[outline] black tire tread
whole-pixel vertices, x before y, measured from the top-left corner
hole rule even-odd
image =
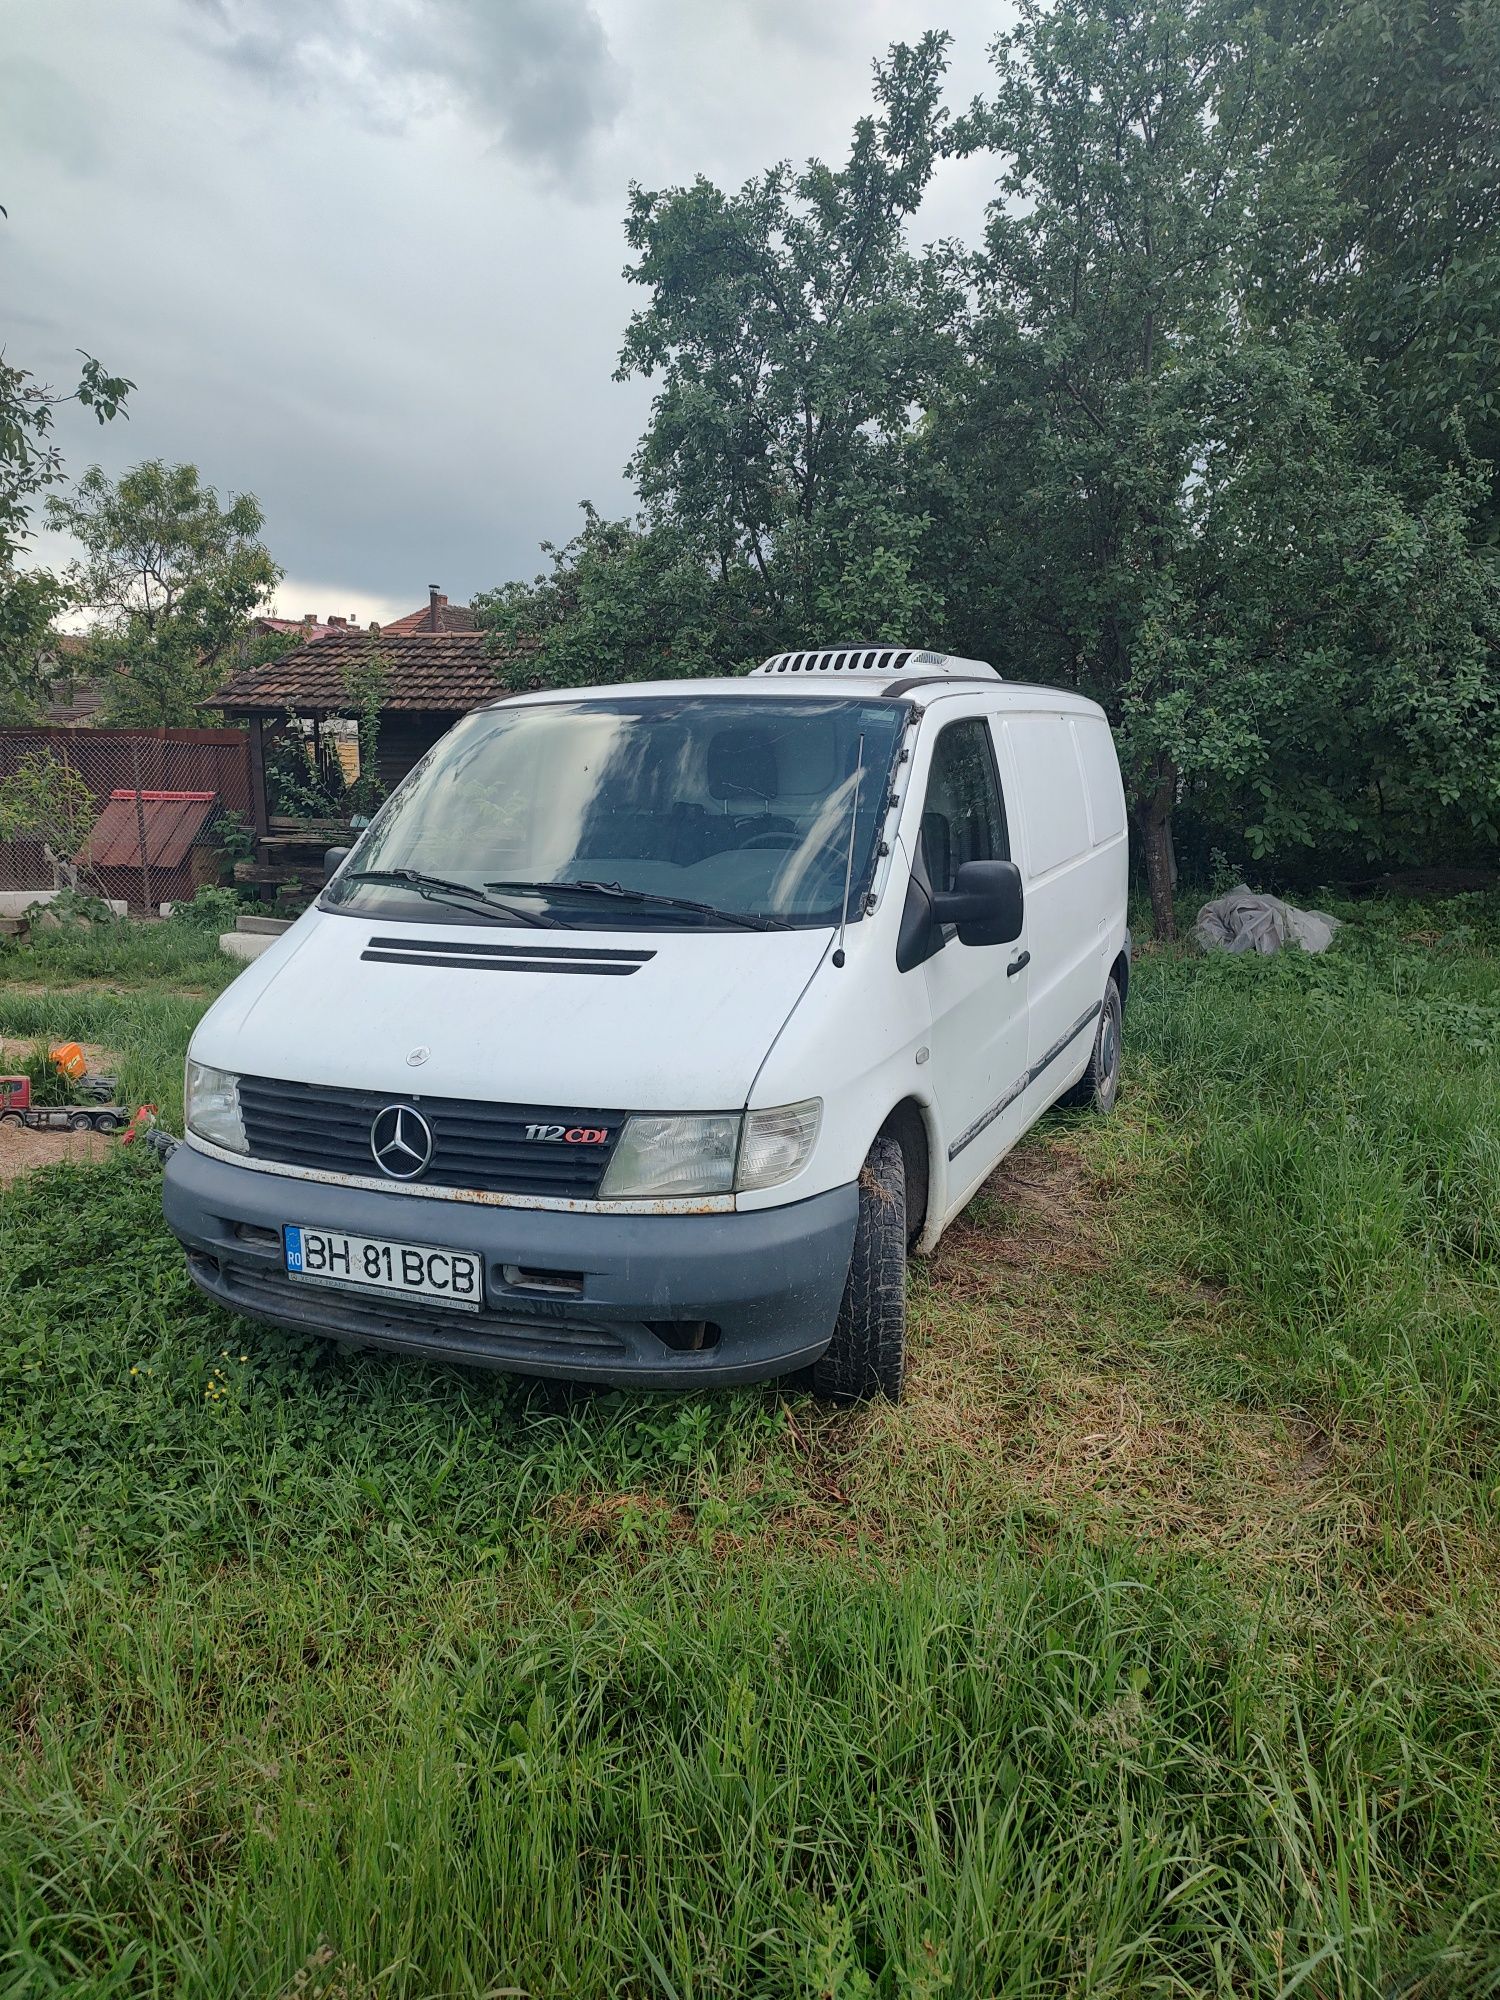
[[[849,1274],[830,1347],[813,1365],[813,1387],[819,1396],[838,1403],[856,1403],[879,1395],[899,1401],[904,1377],[906,1297],[906,1187],[904,1158],[898,1141],[882,1136],[873,1144],[859,1178],[857,1221]]]

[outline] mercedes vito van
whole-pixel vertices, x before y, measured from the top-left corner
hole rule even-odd
[[[1130,970],[1125,798],[1103,711],[1076,695],[1007,683],[986,663],[908,649],[851,647],[778,655],[745,677],[545,692],[503,699],[464,718],[412,771],[349,853],[334,852],[320,900],[207,1011],[187,1060],[186,1140],[168,1160],[164,1207],[199,1287],[234,1311],[351,1342],[557,1378],[669,1388],[745,1382],[810,1365],[817,1389],[838,1400],[901,1392],[907,1251],[927,1252],[1026,1128],[1059,1099],[1113,1107]]]

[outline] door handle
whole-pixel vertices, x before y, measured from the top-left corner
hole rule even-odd
[[[1007,977],[1012,977],[1020,972],[1029,964],[1031,956],[1029,950],[1023,950],[1007,967]]]

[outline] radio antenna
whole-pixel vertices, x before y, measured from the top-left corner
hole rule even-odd
[[[858,740],[853,798],[851,810],[845,881],[837,947],[832,955],[832,963],[838,969],[846,964],[845,939],[851,890],[858,814],[862,784],[864,737],[862,733]]]

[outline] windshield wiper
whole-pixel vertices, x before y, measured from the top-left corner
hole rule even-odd
[[[792,928],[787,920],[772,916],[729,911],[708,903],[625,886],[619,883],[580,879],[535,883],[504,881],[487,882],[485,888],[518,893],[545,894],[579,894],[625,901],[633,904],[676,909],[711,918],[741,927],[762,930]]]
[[[351,871],[342,878],[347,881],[391,884],[406,887],[431,900],[462,901],[471,905],[478,905],[510,917],[524,924],[543,927],[565,927],[557,917],[516,906],[488,893],[488,885],[478,886],[434,875],[408,867],[368,869]]]

